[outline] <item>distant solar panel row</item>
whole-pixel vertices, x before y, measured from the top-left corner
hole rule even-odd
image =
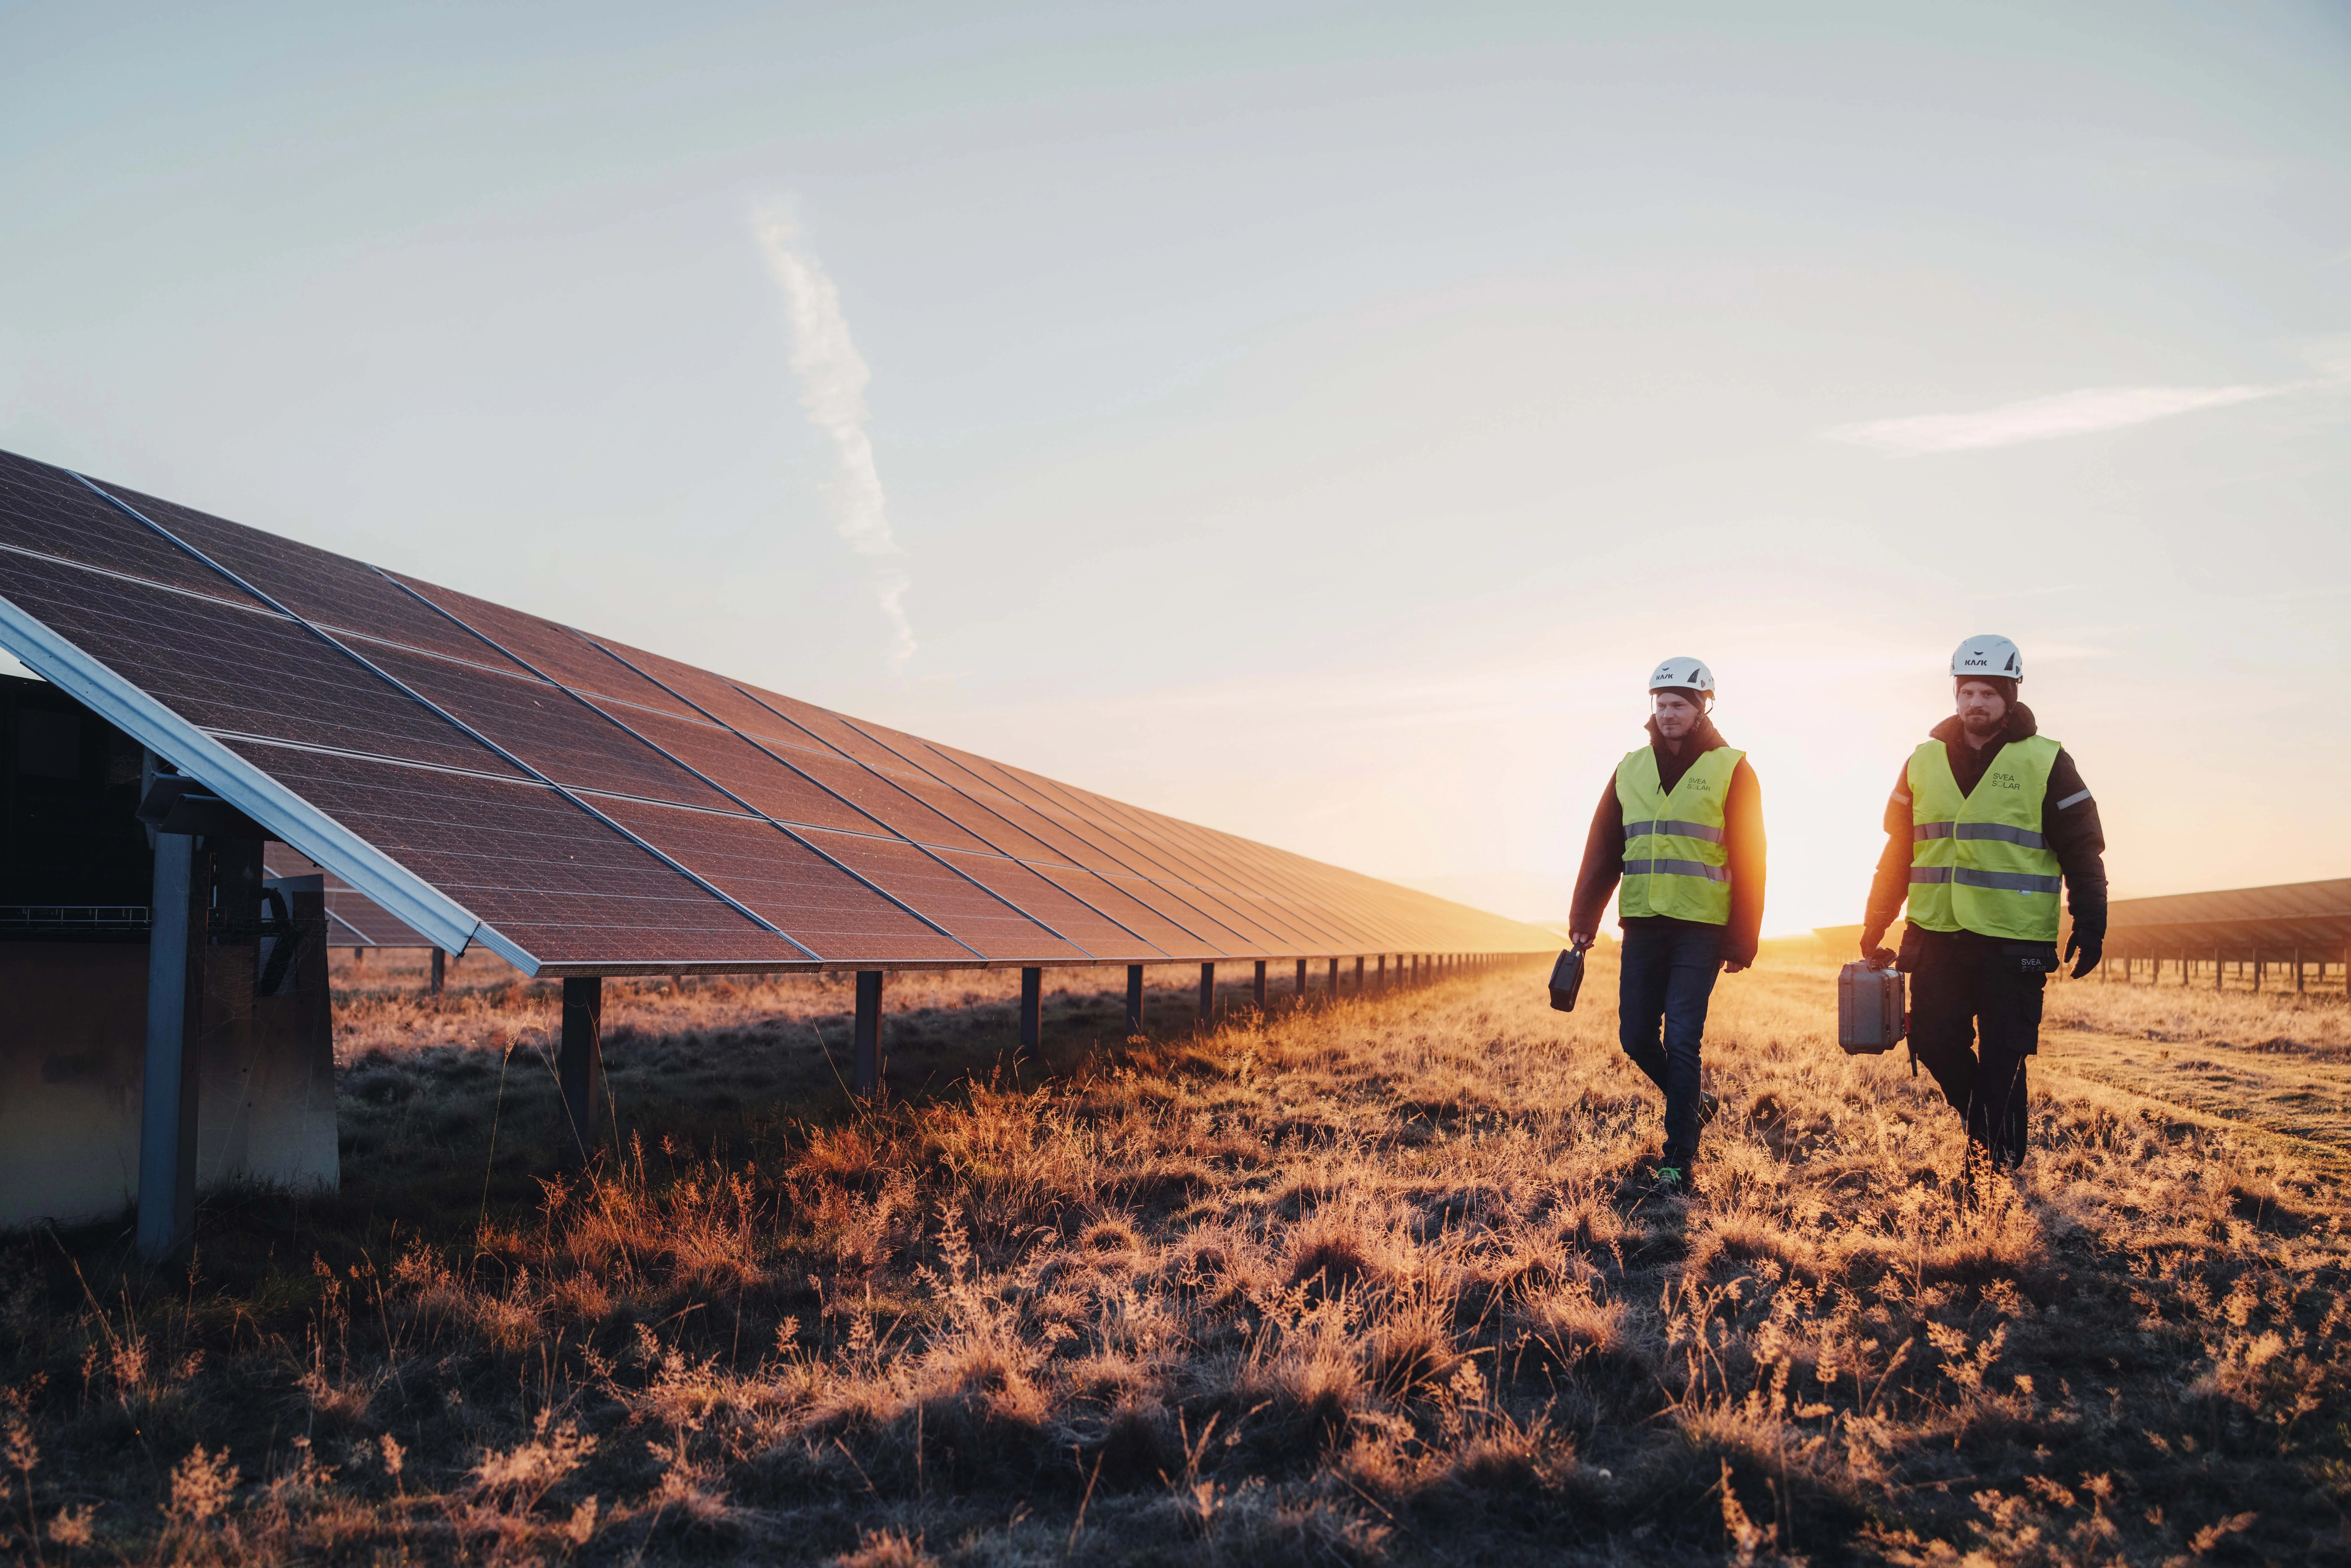
[[[0,453],[0,641],[27,664],[243,809],[371,902],[377,915],[455,951],[480,939],[530,972],[619,973],[675,969],[1071,964],[1435,951],[1531,951],[1552,943],[1541,930],[1162,815],[124,488]]]
[[[2232,960],[2246,956],[2285,957],[2299,952],[2335,962],[2351,944],[2351,878],[2308,883],[2116,901],[2110,905],[2106,948],[2112,956],[2204,958],[2219,953]]]

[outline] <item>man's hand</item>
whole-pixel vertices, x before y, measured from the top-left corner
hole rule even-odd
[[[1881,945],[1886,929],[1882,926],[1865,930],[1859,941],[1859,947],[1862,958],[1873,970],[1883,970],[1896,962],[1897,954]]]
[[[2077,932],[2070,936],[2064,953],[2065,959],[2074,959],[2078,951],[2079,956],[2072,972],[2072,978],[2082,978],[2097,967],[2102,958],[2103,949],[2103,937],[2085,937]]]
[[[1593,933],[1571,930],[1570,936],[1571,946],[1580,952],[1593,946],[1596,938]]]
[[[1722,964],[1722,971],[1727,974],[1735,974],[1742,972],[1750,967],[1748,963],[1726,960]]]

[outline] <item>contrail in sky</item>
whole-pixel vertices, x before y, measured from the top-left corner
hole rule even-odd
[[[1978,412],[1893,418],[1834,428],[1822,433],[1830,439],[1872,447],[1893,455],[1911,455],[1997,447],[2126,427],[2191,412],[2271,397],[2296,387],[2239,385],[2212,387],[2146,386],[2089,389],[2028,400]]]
[[[2304,350],[2320,372],[2314,378],[2280,382],[2211,386],[2146,385],[2084,389],[1967,413],[1896,417],[1834,427],[1819,433],[1827,439],[1872,447],[1892,455],[1906,456],[1993,448],[2128,427],[2190,413],[2295,393],[2339,391],[2351,382],[2351,340],[2333,340],[2306,344]]]
[[[840,535],[861,555],[887,558],[904,554],[893,536],[866,424],[870,417],[864,395],[871,373],[852,339],[836,287],[789,218],[770,210],[754,217],[756,236],[785,298],[793,342],[789,362],[801,386],[801,403],[810,423],[833,444],[840,473],[828,490]],[[903,605],[911,580],[903,570],[883,566],[875,574],[877,602],[897,633],[892,657],[902,664],[918,646]]]

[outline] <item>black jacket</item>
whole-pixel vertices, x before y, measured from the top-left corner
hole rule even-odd
[[[1754,961],[1765,893],[1766,844],[1758,779],[1748,761],[1742,757],[1724,794],[1724,846],[1730,875],[1730,908],[1719,954],[1724,960],[1744,965]],[[1594,812],[1572,905],[1571,930],[1595,932],[1603,912],[1624,875],[1624,816],[1612,773]],[[1726,744],[1708,718],[1703,717],[1676,753],[1666,747],[1651,718],[1647,727],[1663,788],[1670,790],[1699,756]],[[1619,917],[1623,925],[1688,924],[1665,916]]]
[[[2074,934],[2085,940],[2103,941],[2107,918],[2107,883],[2102,858],[2105,845],[2097,807],[2069,753],[2061,749],[2053,764],[2043,808],[2042,833],[2064,873]],[[1888,840],[1877,866],[1866,910],[1864,945],[1876,946],[1907,900],[1913,853],[1912,810],[1907,760],[1886,806],[1884,822]],[[2006,743],[2036,736],[2038,724],[2029,706],[2011,704],[2002,734],[1979,749],[1969,743],[1957,716],[1945,718],[1930,730],[1930,737],[1943,742],[1952,772],[1963,794],[1970,794]]]

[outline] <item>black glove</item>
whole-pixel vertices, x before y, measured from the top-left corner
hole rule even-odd
[[[2072,978],[2081,978],[2095,968],[2101,960],[2103,950],[2103,936],[2085,936],[2077,931],[2070,935],[2064,952],[2065,959],[2074,959],[2078,951],[2079,957],[2072,972]]]
[[[1865,931],[1860,940],[1860,949],[1863,959],[1872,970],[1882,970],[1895,964],[1896,960],[1896,953],[1881,945],[1884,933],[1883,928]]]

